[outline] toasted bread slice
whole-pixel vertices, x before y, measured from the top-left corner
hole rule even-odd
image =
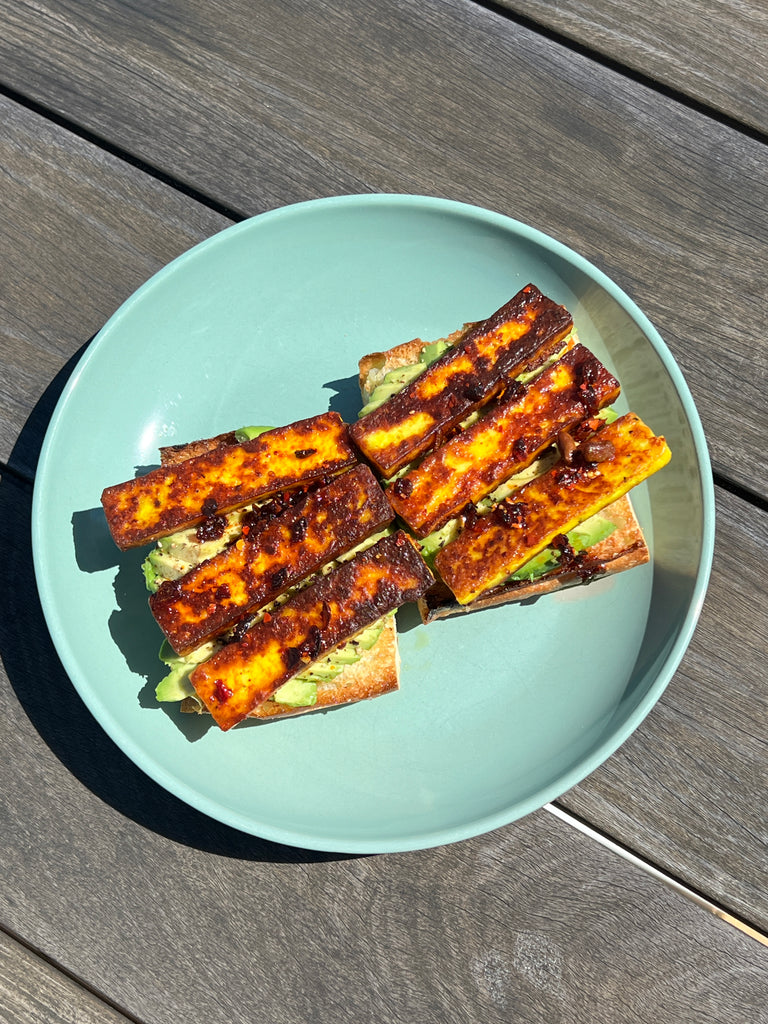
[[[460,605],[451,591],[441,580],[417,602],[424,623],[457,614],[463,614],[508,603],[532,599],[586,582],[585,573],[566,569],[552,571],[533,581],[510,582],[493,588],[466,605]],[[617,573],[649,562],[650,553],[629,497],[624,495],[603,510],[601,514],[615,523],[615,529],[607,538],[588,549],[589,579]],[[430,343],[418,338],[385,351],[363,356],[359,362],[359,383],[363,403],[367,403],[377,385],[389,371],[417,361]],[[464,336],[471,324],[442,340],[452,345]],[[570,344],[579,344],[574,329],[570,336]]]
[[[271,699],[264,702],[250,713],[249,718],[263,719],[284,718],[370,699],[398,690],[400,667],[395,617],[389,615],[385,620],[381,634],[373,646],[362,652],[358,661],[345,667],[334,679],[317,681],[317,703],[307,706],[293,707],[281,704]],[[192,696],[181,702],[181,711],[187,713],[208,714],[207,710]]]
[[[624,495],[605,509],[601,515],[615,522],[616,528],[607,538],[588,549],[588,559],[581,571],[567,570],[555,570],[533,581],[510,582],[487,591],[469,604],[461,605],[447,586],[441,582],[429,591],[417,604],[424,623],[453,615],[471,612],[508,603],[529,600],[563,589],[583,584],[591,579],[613,574],[647,563],[650,557],[649,550],[628,495]]]
[[[316,679],[317,694],[315,703],[307,706],[291,706],[269,699],[250,712],[249,718],[266,719],[289,717],[375,698],[399,689],[400,666],[396,625],[394,615],[384,616],[382,631],[376,641],[370,648],[361,650],[358,661],[343,666],[340,672],[333,679]],[[160,461],[163,466],[178,465],[185,461],[224,446],[238,444],[234,430],[208,438],[160,448]],[[193,696],[179,702],[182,713],[209,714],[208,710]]]

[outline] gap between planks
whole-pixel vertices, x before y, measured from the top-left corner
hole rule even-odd
[[[613,839],[578,816],[554,803],[546,804],[543,808],[562,821],[643,871],[661,883],[761,944],[768,946],[768,935],[709,899],[705,896]]]
[[[724,126],[763,144],[768,144],[768,134],[745,123],[714,106],[696,99],[681,89],[665,84],[650,75],[583,43],[567,34],[537,21],[535,17],[524,14],[493,0],[470,0],[477,6],[496,16],[503,18],[566,49],[586,58],[610,71],[620,75]]]

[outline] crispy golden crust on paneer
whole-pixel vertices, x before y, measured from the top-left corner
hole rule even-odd
[[[600,511],[666,464],[671,456],[664,437],[656,437],[638,417],[629,412],[581,444],[570,465],[562,460],[549,470],[520,488],[486,515],[469,525],[435,557],[435,567],[441,579],[450,589],[460,604],[469,604],[484,592],[498,585],[535,555],[581,522]]]
[[[399,689],[399,662],[396,624],[393,615],[385,619],[380,637],[371,648],[361,651],[359,661],[345,666],[334,679],[317,681],[317,699],[315,705],[291,707],[269,699],[254,709],[247,717],[261,719],[282,718],[324,710],[377,697]],[[186,713],[207,713],[196,699],[190,697],[181,702],[181,710]]]
[[[190,680],[203,704],[223,730],[228,730],[274,694],[281,685],[355,634],[401,604],[418,599],[433,584],[434,579],[412,542],[403,531],[385,538],[294,595],[289,601],[275,609],[268,619],[255,624],[240,641],[227,645],[192,671]]]
[[[337,413],[327,413],[270,431],[240,445],[222,445],[175,465],[161,466],[145,475],[104,489],[102,503],[113,540],[122,549],[138,546],[200,522],[209,515],[225,512],[288,488],[299,486],[341,471],[358,461],[347,439],[347,428]]]
[[[502,308],[468,332],[460,343],[450,348],[421,374],[377,408],[350,426],[350,436],[359,449],[384,477],[388,477],[441,440],[474,410],[491,400],[510,378],[540,364],[557,351],[574,324],[569,312],[546,297],[534,285],[527,285]]]
[[[242,536],[219,554],[201,563],[179,579],[165,581],[148,600],[153,615],[175,651],[183,655],[229,628],[248,612],[262,607],[339,555],[353,548],[392,521],[394,514],[385,495],[368,467],[360,465],[338,476],[328,484],[310,491],[295,503],[262,524],[258,517],[245,517]]]
[[[592,415],[618,397],[620,389],[618,382],[588,350],[579,344],[537,377],[526,387],[512,383],[503,397],[487,414],[428,455],[418,467],[398,479],[388,491],[393,509],[421,539],[441,527],[468,503],[480,501],[506,479],[530,465],[544,450],[554,443],[559,432]]]
[[[647,563],[651,556],[628,495],[624,495],[604,509],[601,514],[616,524],[614,531],[606,538],[588,548],[585,563],[589,570],[587,580],[584,573],[573,570],[555,570],[536,580],[513,582],[500,585],[485,592],[469,604],[461,605],[447,586],[440,582],[417,602],[423,623],[454,615],[472,612],[508,603],[533,599],[556,591],[581,584],[604,575],[612,575]]]

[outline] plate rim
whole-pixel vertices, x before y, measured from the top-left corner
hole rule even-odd
[[[69,681],[103,730],[144,773],[179,799],[208,816],[245,833],[274,842],[319,852],[356,853],[402,852],[427,849],[475,837],[508,824],[540,808],[580,782],[600,766],[632,735],[657,703],[682,660],[699,621],[711,574],[715,536],[714,484],[704,430],[688,385],[668,346],[645,313],[610,277],[577,251],[543,231],[503,213],[454,199],[390,192],[335,195],[280,206],[235,223],[198,242],[154,273],[113,312],[86,348],[68,378],[48,423],[35,473],[31,520],[33,566],[45,622]],[[205,251],[227,243],[229,237],[275,220],[297,216],[310,209],[379,205],[416,206],[485,222],[523,238],[563,259],[604,289],[636,323],[658,355],[680,399],[693,442],[702,497],[702,537],[695,580],[685,616],[679,624],[673,644],[643,698],[612,733],[548,785],[539,788],[527,798],[462,823],[418,833],[404,829],[399,837],[333,839],[314,832],[254,821],[252,817],[222,806],[161,766],[122,727],[121,721],[105,708],[86,679],[81,679],[80,666],[58,624],[55,600],[47,581],[43,561],[45,530],[41,508],[57,433],[82,373],[114,329],[146,292]]]

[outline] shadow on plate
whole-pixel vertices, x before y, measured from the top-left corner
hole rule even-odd
[[[356,420],[362,403],[357,375],[327,382],[323,384],[323,388],[335,392],[329,400],[328,410],[339,414],[346,423],[351,424]]]
[[[85,345],[54,379],[27,420],[9,460],[10,470],[0,480],[0,538],[5,556],[0,562],[0,588],[14,596],[12,609],[0,618],[0,643],[5,671],[20,703],[38,734],[68,771],[100,799],[134,822],[178,843],[223,856],[263,862],[300,863],[350,859],[348,855],[324,853],[289,847],[242,833],[204,815],[172,795],[144,774],[110,739],[83,704],[60,663],[43,617],[32,568],[31,525],[32,486],[29,479],[39,456],[45,432],[59,396]],[[98,541],[98,519],[93,509],[79,514],[76,530],[95,526],[94,540],[83,545],[77,555],[92,572],[109,557]],[[135,587],[141,588],[140,557],[134,552],[131,559],[118,553],[109,564],[119,564],[120,587],[125,587],[128,605],[136,602]],[[156,653],[156,635],[145,653],[131,652],[137,666],[148,665]],[[188,716],[194,722],[201,726],[197,716]],[[120,625],[120,630],[129,628],[127,622]],[[145,688],[154,688],[149,679]]]

